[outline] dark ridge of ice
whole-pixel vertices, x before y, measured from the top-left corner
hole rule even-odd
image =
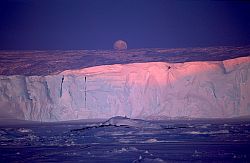
[[[117,117],[113,117],[106,121],[107,122],[102,123],[102,125],[120,126],[126,126],[140,128],[156,128],[154,129],[162,128],[161,126],[154,123],[151,123],[151,122],[139,119],[133,119],[125,117],[119,116],[115,116]]]
[[[155,123],[151,123],[151,122],[139,119],[133,119],[125,117],[119,116],[115,116],[102,123],[95,125],[87,126],[83,128],[71,130],[74,131],[81,131],[95,128],[110,127],[110,126],[117,127],[132,127],[136,128],[159,129],[163,129],[162,126],[159,125]]]

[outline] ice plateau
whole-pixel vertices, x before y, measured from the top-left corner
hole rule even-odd
[[[202,61],[178,63],[156,62],[121,64],[97,66],[76,70],[67,70],[57,74],[42,76],[30,76],[14,75],[10,76],[0,75],[0,109],[1,117],[39,121],[61,121],[81,119],[104,119],[116,116],[125,116],[130,118],[151,119],[178,118],[178,117],[199,118],[224,118],[244,116],[250,115],[250,57],[242,57],[221,61]]]

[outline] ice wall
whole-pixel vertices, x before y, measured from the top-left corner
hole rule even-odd
[[[113,65],[92,67],[79,70],[68,70],[56,75],[40,76],[0,76],[0,117],[5,117],[30,120],[43,121],[59,121],[81,119],[104,118],[108,118],[119,115],[133,118],[152,119],[162,119],[170,117],[211,118],[216,118],[234,117],[250,115],[250,57],[243,57],[225,61],[203,62],[169,63],[161,62],[137,63],[122,65]]]

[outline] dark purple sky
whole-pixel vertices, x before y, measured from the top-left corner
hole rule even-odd
[[[127,40],[129,48],[166,48],[187,47],[208,46],[231,45],[243,45],[250,44],[250,2],[237,0],[237,1],[180,0],[173,1],[163,0],[0,0],[0,49],[16,49],[44,49],[112,49],[113,42],[118,39]]]

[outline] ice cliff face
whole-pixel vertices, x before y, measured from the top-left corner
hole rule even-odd
[[[7,117],[30,120],[41,121],[59,121],[79,119],[108,118],[115,116],[125,116],[134,118],[150,119],[172,117],[209,118],[220,118],[250,115],[250,57],[243,57],[234,59],[222,61],[202,62],[171,63],[159,62],[137,63],[122,65],[117,65],[99,66],[77,70],[68,70],[56,75],[40,76],[0,76],[0,109],[1,117]]]

